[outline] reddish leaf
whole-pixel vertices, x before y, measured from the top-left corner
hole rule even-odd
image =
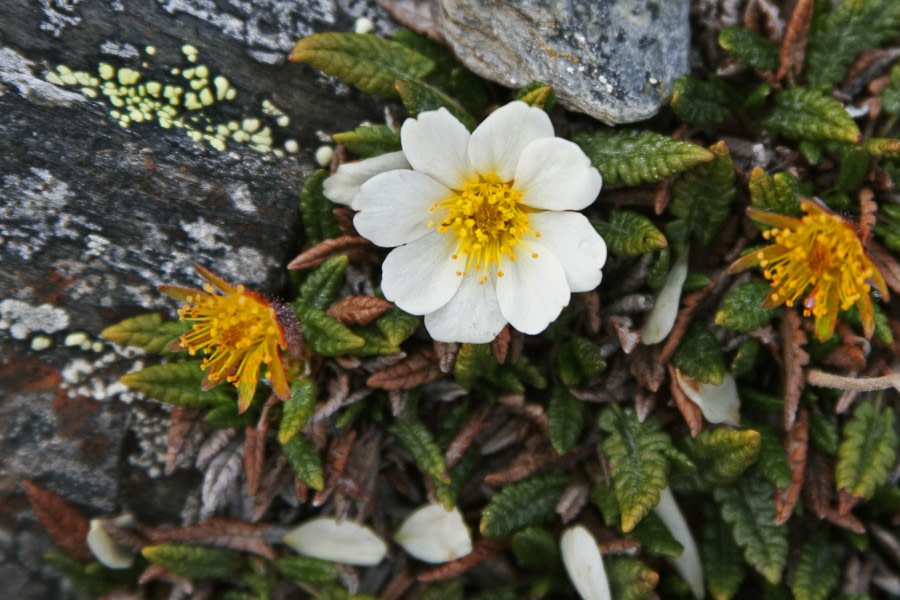
[[[672,396],[688,427],[692,438],[696,438],[702,429],[703,421],[702,413],[698,405],[691,401],[681,387],[677,380],[675,370],[671,365],[667,365],[670,382],[670,389]]]
[[[658,391],[665,377],[666,370],[665,363],[658,357],[658,348],[648,346],[640,345],[629,355],[626,358],[629,370],[635,377],[639,385],[652,392]]]
[[[256,522],[265,514],[272,502],[292,479],[294,475],[294,471],[290,466],[286,457],[280,453],[270,458],[264,470],[264,474],[254,499],[255,503],[251,515],[251,521]]]
[[[509,325],[506,325],[491,343],[491,350],[494,357],[498,364],[504,364],[508,356],[510,344],[512,339],[511,332]]]
[[[803,483],[808,446],[809,418],[806,408],[801,408],[798,413],[798,418],[784,440],[784,444],[791,469],[791,482],[787,489],[777,489],[775,495],[776,516],[775,521],[779,525],[787,522],[790,517],[799,498]]]
[[[94,557],[86,543],[86,538],[89,528],[89,521],[80,511],[56,494],[41,487],[29,480],[25,480],[22,484],[38,520],[51,536],[58,547],[67,554],[79,560],[89,560]]]
[[[825,515],[826,520],[835,525],[852,531],[858,534],[862,534],[866,533],[866,527],[856,516],[849,512],[845,514],[841,514],[838,510],[834,510],[833,508],[829,508]]]
[[[368,325],[391,309],[394,305],[387,300],[370,296],[360,295],[345,298],[335,303],[327,310],[327,314],[346,325]]]
[[[780,64],[775,77],[780,80],[788,75],[790,81],[802,71],[808,34],[813,14],[814,0],[797,0],[784,36],[780,56]]]
[[[408,565],[404,565],[401,569],[397,571],[382,590],[380,596],[381,600],[401,600],[407,597],[407,593],[416,580]]]
[[[859,191],[860,215],[858,226],[860,239],[864,247],[867,245],[869,237],[874,228],[877,218],[878,204],[874,200],[874,192],[869,188],[864,188]]]
[[[353,218],[355,213],[351,208],[344,206],[336,206],[331,210],[337,221],[341,233],[345,236],[358,236],[358,234],[353,223]],[[342,146],[338,148],[343,148]]]
[[[481,538],[474,542],[472,552],[461,558],[422,573],[418,577],[419,582],[430,583],[448,580],[457,577],[483,562],[506,546],[507,542],[503,540],[497,540]]]
[[[433,344],[435,352],[437,356],[440,370],[444,373],[450,373],[453,369],[461,344],[454,342],[452,343],[435,341]]]
[[[445,452],[445,458],[448,470],[453,468],[463,456],[474,441],[478,434],[490,426],[490,421],[486,420],[489,411],[486,406],[474,413],[449,444]]]
[[[293,270],[309,269],[317,266],[333,256],[346,254],[352,258],[357,258],[364,252],[371,247],[371,243],[365,238],[358,236],[341,236],[341,237],[325,240],[301,253],[288,264],[287,268]]]
[[[633,328],[633,322],[630,318],[621,316],[615,316],[609,319],[609,327],[616,336],[624,353],[629,354],[637,347],[640,342],[640,331]]]
[[[205,434],[204,420],[205,414],[199,410],[180,406],[174,406],[170,414],[171,418],[171,424],[168,431],[168,443],[165,460],[165,475],[171,475],[177,468],[189,464],[193,458]]]
[[[895,293],[900,294],[900,264],[887,249],[870,239],[868,246],[868,250],[869,256],[883,277],[887,287]]]
[[[319,491],[315,495],[312,502],[314,506],[320,506],[324,504],[334,491],[337,482],[344,472],[357,434],[356,430],[348,428],[339,435],[333,436],[326,457],[326,485]]]
[[[438,379],[444,375],[440,368],[432,348],[422,347],[411,355],[390,367],[372,374],[366,382],[369,387],[388,390],[412,389]]]
[[[561,520],[565,525],[575,519],[587,503],[590,495],[590,487],[584,482],[580,481],[571,483],[565,490],[555,508],[556,513],[560,515]]]
[[[781,323],[782,351],[783,363],[783,388],[784,402],[783,425],[786,431],[793,427],[801,394],[805,385],[806,379],[803,367],[808,364],[810,359],[809,355],[802,347],[807,341],[807,337],[802,328],[802,321],[794,308],[786,308]]]
[[[834,487],[833,470],[827,458],[816,452],[808,452],[806,469],[802,494],[804,505],[812,511],[818,518],[825,518],[829,511],[833,510],[830,506]]]

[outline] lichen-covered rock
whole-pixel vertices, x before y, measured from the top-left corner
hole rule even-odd
[[[468,67],[484,77],[510,87],[520,87],[536,80],[551,85],[567,108],[588,114],[610,125],[639,121],[653,116],[665,102],[675,79],[688,71],[689,34],[689,0],[642,0],[627,2],[612,0],[545,1],[529,0],[510,2],[499,0],[435,0],[441,33]]]

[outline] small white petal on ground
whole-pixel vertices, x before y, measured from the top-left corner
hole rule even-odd
[[[472,542],[470,533],[457,507],[449,511],[441,504],[431,504],[418,509],[408,516],[394,537],[395,541],[414,557],[428,563],[445,563],[462,557],[472,552]]]
[[[688,272],[688,253],[686,250],[678,259],[670,271],[664,285],[657,298],[653,308],[646,318],[641,330],[641,341],[647,345],[659,343],[668,336],[674,324],[679,307],[682,288]]]
[[[100,563],[111,569],[127,569],[133,565],[135,558],[135,552],[115,541],[102,526],[102,519],[92,519],[86,540],[89,548]]]
[[[593,536],[583,526],[579,525],[566,530],[561,537],[560,546],[563,562],[570,579],[583,600],[611,600],[609,585],[599,549]]]
[[[700,408],[705,419],[712,423],[723,423],[737,427],[740,426],[740,401],[735,380],[731,374],[726,372],[720,385],[713,385],[700,382],[675,369],[677,382],[686,395]]]
[[[696,543],[685,519],[677,504],[669,487],[668,486],[660,492],[660,501],[653,510],[666,526],[672,535],[685,548],[680,556],[668,559],[674,568],[689,585],[695,598],[700,599],[705,598],[703,571]]]
[[[339,522],[331,518],[316,518],[297,527],[284,536],[283,542],[301,554],[315,558],[340,563],[361,566],[372,566],[377,564],[387,555],[387,546],[383,540],[369,528],[350,521]]]

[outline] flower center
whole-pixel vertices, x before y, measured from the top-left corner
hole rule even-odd
[[[454,190],[450,197],[431,207],[431,213],[441,209],[447,216],[437,224],[437,232],[454,234],[458,242],[452,257],[455,261],[461,255],[466,256],[463,270],[456,273],[464,277],[471,269],[481,274],[480,283],[487,282],[490,270],[496,270],[497,277],[503,277],[502,262],[505,258],[516,260],[516,247],[523,244],[522,238],[530,231],[528,214],[532,210],[520,203],[522,193],[513,188],[513,182],[502,182],[494,173],[467,182],[461,190]],[[427,225],[432,228],[436,224],[431,220]]]

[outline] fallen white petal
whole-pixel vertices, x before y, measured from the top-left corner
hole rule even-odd
[[[563,562],[570,579],[581,597],[585,600],[611,600],[609,585],[598,546],[592,535],[583,526],[579,525],[568,529],[564,532],[560,541],[560,545]]]
[[[100,563],[111,569],[127,569],[133,565],[135,558],[135,552],[117,542],[107,533],[102,524],[103,519],[92,519],[86,539],[88,547]]]
[[[431,504],[418,509],[408,516],[394,537],[395,541],[414,557],[427,563],[443,563],[458,559],[472,552],[472,542],[469,530],[466,525],[459,510],[455,507],[448,512],[442,504]]]
[[[324,560],[346,564],[362,566],[372,566],[378,564],[386,555],[387,547],[384,541],[369,528],[350,521],[339,522],[331,518],[318,518],[307,522],[294,529],[284,536],[283,542],[301,554]]]
[[[693,537],[685,519],[674,498],[668,486],[661,491],[659,502],[653,510],[666,526],[672,535],[685,548],[680,556],[668,559],[674,568],[689,585],[695,598],[700,599],[704,598],[705,594],[703,571],[696,543]]]
[[[665,283],[657,298],[653,308],[648,315],[641,329],[641,341],[647,345],[659,343],[669,334],[674,324],[679,307],[682,288],[688,272],[688,253],[686,250],[677,260],[668,275]]]
[[[675,371],[678,384],[685,393],[694,403],[698,405],[705,419],[712,423],[723,423],[734,426],[740,426],[740,400],[735,381],[732,375],[726,372],[720,385],[715,385],[703,383],[684,374],[677,367]]]

